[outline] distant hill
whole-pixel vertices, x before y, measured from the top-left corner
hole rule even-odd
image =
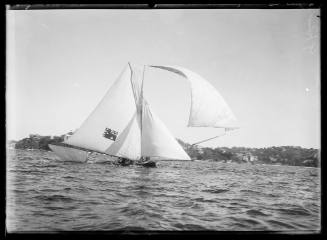
[[[62,142],[64,141],[64,136],[66,135],[56,136],[52,136],[54,137],[48,136],[43,136],[36,134],[30,134],[29,138],[25,138],[16,142],[15,144],[15,148],[18,149],[34,149],[51,150],[48,146],[48,144]]]
[[[217,161],[230,162],[260,164],[273,164],[297,166],[302,166],[319,167],[319,150],[312,148],[308,149],[297,146],[286,146],[262,148],[256,148],[234,147],[230,148],[224,147],[211,148],[192,145],[181,140],[176,139],[192,159]],[[63,142],[65,134],[58,136],[41,136],[37,134],[30,134],[30,137],[17,141],[10,141],[14,144],[16,149],[33,149],[50,150],[47,144]]]
[[[214,161],[235,162],[241,163],[246,162],[256,164],[277,164],[281,165],[302,166],[319,167],[319,150],[312,148],[308,149],[297,146],[286,146],[262,148],[256,148],[234,147],[230,148],[224,147],[211,148],[205,147],[193,146],[178,139],[178,141],[191,158],[196,159],[210,159]]]

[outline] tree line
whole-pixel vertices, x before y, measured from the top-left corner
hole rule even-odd
[[[232,148],[224,147],[215,147],[217,148],[201,147],[196,145],[192,145],[181,140],[176,139],[192,159],[203,160],[244,163],[246,162],[254,164],[274,164],[298,166],[302,166],[319,167],[319,155],[320,153],[318,149],[310,148],[303,148],[299,146],[284,146],[261,148],[231,147]],[[63,142],[65,135],[57,136],[41,136],[36,134],[32,134],[27,138],[14,142],[16,149],[38,149],[51,151],[47,144]]]
[[[192,159],[205,160],[209,159],[215,161],[229,161],[241,163],[245,162],[267,164],[292,165],[290,166],[302,166],[319,167],[319,150],[312,148],[303,148],[299,146],[276,146],[264,148],[257,148],[235,147],[227,148],[229,147],[220,147],[214,148],[194,146],[184,142],[178,138],[178,141],[189,155]]]

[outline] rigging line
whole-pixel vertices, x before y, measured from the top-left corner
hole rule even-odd
[[[131,73],[130,77],[130,81],[132,89],[133,89],[133,75],[134,73],[131,65],[129,61],[128,63]],[[135,98],[135,104],[137,108],[136,95],[134,91],[133,90],[134,100]]]
[[[140,106],[141,114],[141,132],[142,134],[143,116],[143,97],[144,83],[145,69],[145,65],[143,65],[142,80],[141,85],[140,100],[141,108]]]
[[[144,81],[145,69],[145,65],[143,65],[143,69],[142,78],[141,86],[140,101],[140,128],[141,142],[140,140],[141,144],[141,159],[142,157],[142,141],[143,125],[143,96]]]
[[[201,143],[214,139],[222,136],[226,134],[226,129],[224,133],[211,138],[200,141],[195,143],[191,144],[191,146],[196,145],[200,143]]]

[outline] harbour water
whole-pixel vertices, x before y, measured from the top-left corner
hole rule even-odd
[[[35,150],[8,150],[7,162],[6,226],[9,232],[74,231],[113,231],[154,230],[239,231],[277,231],[298,233],[305,232],[320,232],[320,168],[290,166],[256,165],[202,161],[160,161],[157,168],[145,168],[138,166],[121,167],[110,164],[93,162],[81,163],[62,162],[51,152]]]

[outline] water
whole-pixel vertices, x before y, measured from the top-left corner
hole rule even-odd
[[[7,228],[9,232],[24,231],[51,231],[144,230],[250,231],[266,231],[317,232],[320,228],[320,169],[303,167],[262,165],[231,164],[204,161],[182,162],[159,162],[158,168],[145,168],[138,166],[121,167],[108,164],[90,162],[85,164],[64,162],[59,161],[52,152],[19,150],[9,150],[7,165]]]

